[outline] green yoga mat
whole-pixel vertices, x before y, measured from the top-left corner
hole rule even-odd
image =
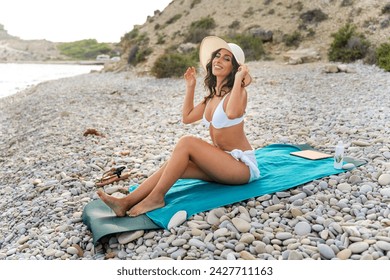
[[[83,222],[93,234],[93,239],[95,246],[99,240],[105,236],[112,234],[140,230],[144,230],[157,229],[161,228],[145,215],[140,215],[136,217],[117,217],[115,214],[102,200],[98,199],[90,202],[84,207],[82,216]]]
[[[186,211],[188,218],[195,214],[263,195],[285,190],[307,183],[311,181],[346,171],[333,168],[333,158],[317,160],[310,160],[290,155],[290,152],[314,148],[306,145],[273,144],[255,151],[256,157],[262,178],[249,184],[232,186],[189,179],[179,179],[165,196],[166,206],[136,217],[116,217],[113,211],[100,200],[92,201],[85,206],[82,217],[84,222],[93,234],[95,244],[104,236],[111,234],[129,231],[167,228],[169,222],[173,215],[181,210]],[[359,161],[346,157],[345,162],[353,163],[356,167],[362,165],[366,161]]]

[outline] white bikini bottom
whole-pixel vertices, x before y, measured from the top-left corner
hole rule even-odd
[[[260,170],[259,170],[254,150],[250,150],[244,151],[237,149],[235,149],[231,151],[225,151],[228,153],[236,159],[246,164],[249,168],[250,173],[250,177],[248,183],[249,183],[260,178]]]

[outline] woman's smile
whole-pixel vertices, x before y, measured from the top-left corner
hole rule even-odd
[[[215,64],[214,67],[216,70],[222,70],[223,68],[223,67],[217,64]]]

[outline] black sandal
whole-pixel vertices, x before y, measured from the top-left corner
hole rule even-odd
[[[118,166],[120,167],[116,167],[112,168],[104,173],[103,174],[102,178],[96,182],[96,186],[101,187],[106,185],[111,184],[117,181],[126,179],[130,176],[130,172],[122,173],[126,168],[126,166]]]

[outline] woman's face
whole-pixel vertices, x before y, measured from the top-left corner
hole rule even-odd
[[[231,52],[225,49],[220,49],[217,53],[212,62],[212,74],[218,77],[225,77],[229,75],[232,71],[233,67],[232,59],[233,61],[233,56]]]

